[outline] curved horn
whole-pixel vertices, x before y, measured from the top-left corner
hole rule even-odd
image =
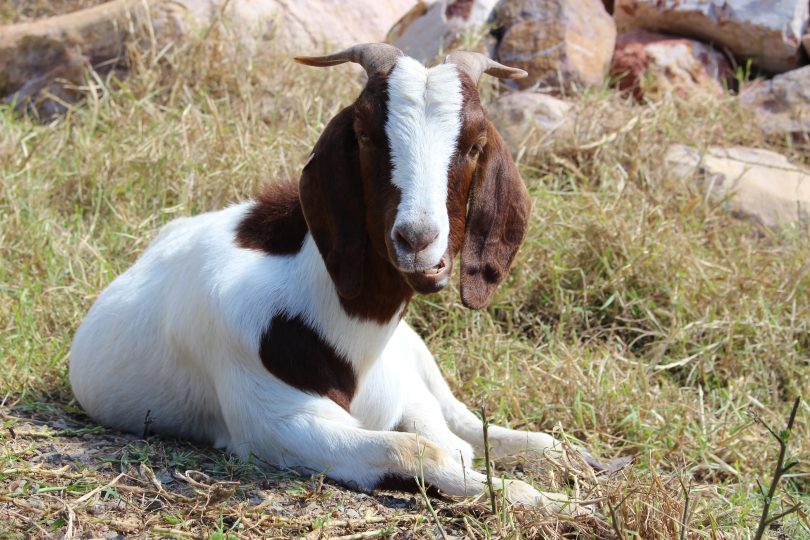
[[[332,66],[348,62],[359,63],[369,75],[382,71],[387,71],[403,53],[397,47],[383,43],[366,43],[356,45],[344,50],[327,56],[309,57],[295,57],[295,61],[309,66],[324,67]]]
[[[514,68],[503,65],[480,53],[463,51],[454,51],[447,55],[445,63],[455,63],[459,70],[467,74],[477,86],[481,74],[486,73],[501,79],[517,79],[526,77],[528,73],[522,69]]]

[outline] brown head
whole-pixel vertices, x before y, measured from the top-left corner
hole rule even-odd
[[[368,249],[389,263],[416,293],[431,293],[441,289],[449,282],[454,256],[461,250],[461,291],[463,304],[474,309],[487,306],[497,285],[504,279],[526,231],[530,206],[527,190],[500,135],[484,115],[476,87],[482,72],[503,78],[525,77],[526,72],[503,66],[478,53],[454,52],[440,65],[428,69],[388,44],[363,44],[329,56],[296,58],[299,62],[314,66],[330,66],[350,61],[361,64],[368,72],[368,83],[357,100],[331,120],[316,145],[300,181],[301,202],[307,224],[338,291],[345,300],[361,295],[366,277],[363,266]]]

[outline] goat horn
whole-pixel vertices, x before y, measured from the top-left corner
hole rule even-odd
[[[467,74],[472,80],[477,85],[481,75],[485,73],[501,79],[517,79],[526,77],[528,73],[522,69],[514,68],[503,65],[480,53],[463,51],[454,51],[447,55],[444,63],[452,63],[456,65],[459,70]]]
[[[295,61],[309,66],[324,67],[332,66],[348,62],[360,63],[369,75],[382,71],[386,71],[395,64],[396,60],[404,54],[397,47],[383,43],[366,43],[356,45],[347,49],[327,56],[309,57],[295,57]]]

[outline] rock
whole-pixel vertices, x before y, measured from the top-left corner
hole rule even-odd
[[[414,5],[417,0],[359,0],[345,1],[323,0],[229,0],[225,14],[237,24],[244,25],[245,33],[254,33],[266,39],[272,39],[281,49],[297,54],[315,54],[336,48],[343,48],[359,43],[384,41],[387,30]],[[183,5],[187,11],[204,24],[208,24],[220,15],[222,0],[163,0]]]
[[[672,89],[686,95],[690,93],[697,87],[720,94],[732,80],[733,72],[724,55],[711,47],[695,40],[678,38],[647,32],[640,29],[619,35],[617,39],[611,70],[611,76],[618,79],[618,86],[621,90],[632,91],[639,100],[645,94],[655,94]]]
[[[742,66],[747,58],[752,58],[763,70],[779,73],[798,67],[801,56],[801,40],[807,28],[810,8],[806,0],[615,0],[615,19],[620,32],[641,29],[695,38],[704,41],[713,42],[716,46],[725,48],[738,57]]]
[[[405,53],[423,62],[434,60],[441,52],[449,50],[466,34],[474,33],[485,26],[495,4],[496,0],[440,0],[427,4],[421,1],[399,20],[390,30],[386,40],[400,48]]]
[[[550,95],[527,91],[522,91],[503,95],[487,107],[488,115],[504,139],[513,155],[517,156],[521,147],[529,141],[534,144],[561,139],[569,139],[573,137],[574,116],[571,104]]]
[[[159,33],[168,32],[171,12],[133,0],[114,0],[91,8],[37,21],[0,26],[0,98],[5,97],[4,101],[26,106],[39,94],[54,94],[58,100],[49,100],[41,111],[49,116],[64,110],[59,100],[72,101],[75,93],[56,81],[60,79],[78,83],[89,66],[102,64],[112,66],[116,59],[124,61],[125,44],[140,35],[147,35],[145,24],[153,14],[154,29]]]
[[[665,157],[666,164],[671,167],[674,177],[688,179],[695,178],[712,199],[724,202],[733,215],[752,220],[764,226],[774,229],[784,226],[797,225],[806,229],[810,223],[810,172],[792,164],[782,155],[766,150],[743,147],[710,147],[704,156],[695,148],[683,145],[673,145]]]
[[[39,94],[53,93],[62,100],[71,101],[73,97],[57,79],[78,83],[88,67],[125,68],[125,46],[160,50],[165,44],[180,40],[198,28],[208,28],[222,20],[238,31],[234,34],[254,48],[267,39],[274,40],[273,50],[295,54],[314,54],[363,42],[382,41],[388,28],[413,5],[415,0],[357,0],[345,3],[328,0],[232,0],[224,4],[218,0],[113,0],[93,7],[36,21],[0,26],[0,98],[23,105],[32,104]],[[45,109],[46,113],[59,112],[59,100],[49,102],[55,110]]]
[[[758,80],[745,87],[740,94],[739,102],[753,113],[755,123],[768,135],[782,135],[786,134],[797,135],[810,134],[810,65],[779,75],[768,81]]]
[[[586,86],[602,84],[614,50],[616,30],[613,18],[607,13],[601,0],[500,0],[495,8],[496,58],[502,63],[528,71],[529,77],[515,81],[519,88],[525,89],[538,83],[557,89],[563,89],[573,86]]]

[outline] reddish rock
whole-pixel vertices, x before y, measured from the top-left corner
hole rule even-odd
[[[606,75],[615,45],[616,29],[613,19],[606,11],[602,0],[500,0],[495,8],[495,27],[493,31],[498,37],[496,52],[497,59],[504,64],[524,69],[529,73],[529,77],[515,81],[520,88],[529,88],[537,83],[556,89],[600,85]]]
[[[798,67],[801,59],[801,39],[807,29],[810,10],[808,0],[615,0],[615,19],[620,32],[641,29],[698,39],[727,49],[737,57],[741,64],[750,58],[766,71],[780,73]]]
[[[617,39],[610,75],[618,80],[617,85],[621,90],[630,91],[639,99],[647,95],[673,90],[685,95],[697,89],[721,93],[732,78],[733,72],[730,65],[722,53],[705,44],[694,40],[679,38],[637,30],[622,34]]]

